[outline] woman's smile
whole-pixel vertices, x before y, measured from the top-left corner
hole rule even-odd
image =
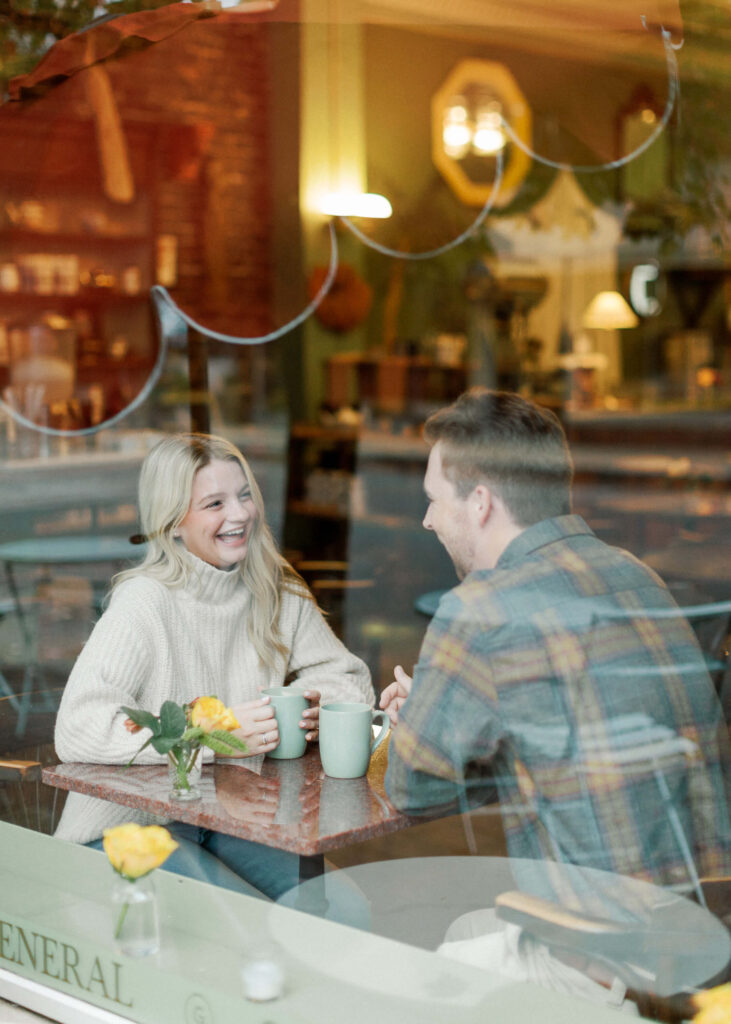
[[[244,559],[248,550],[251,529],[256,519],[257,512],[248,482],[238,462],[231,460],[214,460],[197,472],[193,482],[189,511],[178,528],[178,533],[188,551],[217,568],[230,568]]]

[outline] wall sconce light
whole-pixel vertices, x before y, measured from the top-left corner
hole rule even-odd
[[[326,193],[319,205],[320,212],[328,216],[373,218],[378,219],[386,219],[392,215],[392,208],[390,202],[382,195],[375,193],[337,192]]]
[[[595,296],[587,308],[582,319],[583,328],[591,329],[610,330],[632,328],[637,326],[639,322],[638,318],[621,294],[616,291],[602,291]]]
[[[472,138],[472,131],[468,119],[468,114],[464,99],[462,96],[453,98],[450,105],[445,108],[442,129],[442,144],[447,155],[455,159],[461,159],[468,152]]]
[[[445,109],[442,130],[442,141],[445,153],[453,159],[462,159],[470,152],[479,156],[492,156],[505,147],[506,137],[501,125],[502,115],[502,106],[499,100],[492,98],[486,98],[478,102],[472,113],[468,110],[467,101],[464,96],[455,96]]]
[[[502,108],[500,102],[496,100],[491,100],[478,111],[475,129],[472,140],[473,151],[482,155],[492,155],[503,149],[506,143],[506,137],[501,125],[502,119]]]
[[[432,98],[432,160],[459,199],[472,206],[482,206],[493,193],[496,155],[505,150],[506,154],[501,184],[495,200],[496,207],[504,207],[516,193],[530,168],[531,159],[521,147],[510,142],[503,125],[507,124],[527,149],[531,146],[532,120],[528,102],[508,68],[499,63],[477,59],[465,59],[458,63]]]

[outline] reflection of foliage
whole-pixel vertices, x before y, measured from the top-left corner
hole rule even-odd
[[[4,92],[10,79],[14,76],[27,73],[33,69],[44,54],[55,42],[100,20],[100,11],[104,11],[102,19],[167,5],[172,0],[113,0],[103,3],[92,0],[0,0],[0,86]]]
[[[400,326],[404,338],[419,338],[433,332],[462,333],[466,331],[469,306],[465,296],[465,281],[469,268],[489,254],[489,247],[482,231],[454,249],[423,263],[409,263],[406,268],[404,286],[410,300],[403,305]]]
[[[706,63],[706,53],[696,60],[692,58],[692,42],[687,37],[688,55],[687,65],[694,77],[682,82],[678,113],[669,126],[672,156],[667,185],[654,199],[632,202],[625,224],[626,235],[635,238],[650,236],[658,240],[661,251],[671,252],[681,246],[693,228],[701,228],[719,255],[731,245],[731,115],[727,90]]]
[[[394,274],[402,277],[403,296],[399,306],[398,341],[418,340],[433,332],[465,332],[468,312],[464,291],[465,274],[472,264],[490,254],[492,248],[481,226],[459,245],[438,256],[426,260],[404,261],[385,258],[369,251],[367,277],[373,286],[377,304],[387,294]],[[396,183],[378,184],[392,199],[396,213],[391,221],[383,221],[378,241],[399,250],[417,253],[437,248],[459,236],[479,213],[478,209],[467,210],[435,174],[419,196],[409,202],[408,187],[401,187]],[[380,329],[383,312],[377,309],[369,320]]]
[[[626,221],[626,233],[632,237],[651,236],[659,241],[661,250],[672,251],[682,244],[692,227],[702,227],[719,255],[731,246],[731,79],[728,55],[729,25],[728,5],[701,0],[688,0],[683,4],[684,44],[678,55],[680,75],[680,92],[676,110],[667,129],[670,135],[671,164],[666,188],[655,199],[633,203]],[[582,186],[593,201],[598,201],[581,180]]]
[[[503,208],[494,211],[495,216],[513,217],[530,210],[548,191],[556,178],[557,170],[533,159],[528,173],[513,199]]]
[[[684,86],[682,115],[677,131],[677,157],[675,173],[679,205],[676,213],[675,234],[682,237],[692,225],[701,225],[707,229],[715,246],[725,249],[731,242],[731,212],[729,205],[731,197],[731,115],[728,98],[719,94],[719,83],[700,79]]]

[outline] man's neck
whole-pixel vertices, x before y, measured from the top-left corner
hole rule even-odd
[[[475,559],[471,570],[482,569],[493,569],[508,546],[514,539],[524,532],[525,527],[518,526],[508,517],[503,515],[494,519],[486,530],[475,553]]]

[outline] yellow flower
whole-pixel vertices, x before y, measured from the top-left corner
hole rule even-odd
[[[216,697],[199,697],[193,705],[191,712],[191,725],[202,728],[206,733],[216,730],[232,731],[239,728],[239,724],[231,709],[227,707]]]
[[[103,846],[113,868],[124,877],[132,880],[142,877],[163,863],[178,846],[164,827],[154,825],[144,827],[134,823],[126,823],[104,831]]]
[[[731,983],[727,983],[711,989],[693,994],[692,1000],[695,1005],[699,1008],[699,1012],[693,1017],[693,1024],[731,1024]]]

